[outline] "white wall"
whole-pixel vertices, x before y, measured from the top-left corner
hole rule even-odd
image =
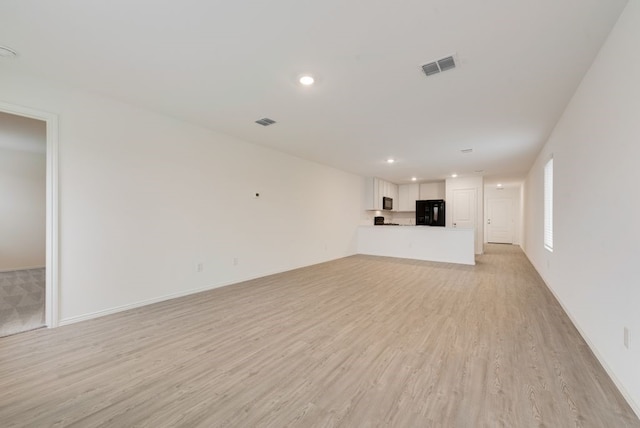
[[[640,199],[639,195],[640,173],[640,84],[638,79],[640,75],[640,0],[631,0],[567,108],[530,172],[526,182],[526,253],[564,307],[592,348],[634,407],[636,412],[640,411],[640,297],[639,245],[640,241]],[[549,254],[543,247],[543,166],[551,155],[554,159],[554,252]],[[623,347],[623,329],[626,325],[630,330],[630,349]]]
[[[364,178],[254,145],[164,116],[65,87],[0,71],[0,93],[4,102],[59,114],[60,262],[60,314],[64,323],[139,304],[355,254],[357,228],[363,212]],[[203,263],[203,272],[196,272],[197,263]],[[258,200],[253,197],[256,191],[262,195]]]
[[[42,153],[36,153],[2,148],[0,145],[0,271],[38,267],[43,267],[45,263],[46,181],[46,155]]]
[[[445,181],[438,182],[420,183],[419,192],[420,200],[445,199],[446,194],[446,190]]]

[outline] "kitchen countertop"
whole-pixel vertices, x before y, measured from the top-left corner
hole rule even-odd
[[[470,229],[456,228],[451,227],[433,226],[424,225],[402,224],[393,224],[375,225],[365,224],[358,227],[369,227],[373,228],[388,227],[410,227],[418,229],[424,228],[425,229],[433,229],[454,230],[468,230]]]
[[[445,227],[404,225],[361,225],[358,230],[357,252],[363,254],[412,259],[475,265],[475,234],[473,229],[466,229]]]

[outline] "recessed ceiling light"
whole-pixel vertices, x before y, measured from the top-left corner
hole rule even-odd
[[[0,57],[11,58],[15,57],[17,56],[17,52],[14,50],[8,47],[4,46],[0,46]]]
[[[454,173],[454,174],[451,175],[452,178],[456,178],[458,175]]]
[[[299,78],[300,85],[301,84],[305,86],[309,86],[312,85],[315,81],[315,80],[312,76],[308,75],[304,75]]]
[[[416,181],[418,179],[416,177],[412,177],[411,179],[412,181]]]
[[[499,188],[503,187],[504,186],[500,183],[498,183],[497,186]]]
[[[395,162],[395,159],[391,158],[388,158],[386,162],[389,163],[390,163],[390,164]]]

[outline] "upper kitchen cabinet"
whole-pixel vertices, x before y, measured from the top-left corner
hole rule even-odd
[[[419,200],[429,200],[446,199],[446,189],[445,180],[440,182],[422,183],[419,186]]]
[[[383,193],[379,196],[383,197],[387,197],[393,199],[393,211],[397,211],[398,197],[398,185],[393,183],[382,180],[380,180],[383,184],[382,189],[383,187]]]
[[[392,198],[394,207],[393,211],[397,211],[398,197],[398,187],[397,185],[375,177],[366,178],[366,206],[368,210],[382,210],[382,198],[387,197]]]
[[[398,196],[397,211],[413,212],[416,208],[415,202],[420,199],[420,185],[417,183],[412,183],[410,184],[403,184],[398,186]]]

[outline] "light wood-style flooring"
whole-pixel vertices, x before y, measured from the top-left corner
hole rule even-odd
[[[505,245],[489,245],[475,267],[366,256],[355,256],[206,292],[56,329],[35,331],[0,339],[0,427],[137,427],[640,427],[640,423],[519,248]]]

